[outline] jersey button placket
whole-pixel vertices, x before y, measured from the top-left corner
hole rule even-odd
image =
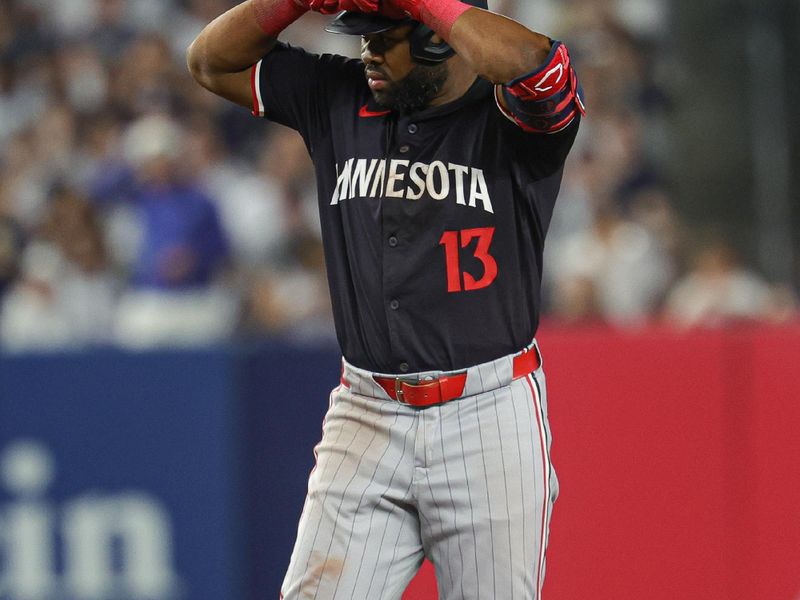
[[[396,251],[388,251],[383,254],[384,273],[383,271],[386,314],[390,347],[393,354],[397,372],[408,373],[410,368],[407,356],[408,349],[404,340],[408,327],[408,316],[401,308],[401,301],[394,295],[400,293],[398,286],[405,261],[403,255]],[[389,248],[393,249],[401,247],[398,229],[405,224],[407,218],[404,211],[403,202],[387,202],[382,205],[383,230],[387,232],[385,239]],[[388,158],[406,159],[405,163],[409,163],[410,156],[414,154],[416,146],[408,137],[407,131],[409,124],[400,122],[393,150]],[[408,164],[398,168],[407,177]]]
[[[407,130],[409,134],[416,134],[418,130],[418,125],[414,123],[410,123],[412,124],[409,124]]]

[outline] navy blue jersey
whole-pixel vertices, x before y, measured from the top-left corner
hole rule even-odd
[[[360,61],[332,55],[317,56],[280,44],[253,68],[254,113],[300,131],[315,165],[323,239],[336,331],[344,357],[353,365],[376,372],[391,373],[462,369],[520,350],[534,338],[539,319],[543,245],[562,177],[563,163],[576,135],[579,115],[553,135],[531,132],[499,109],[493,84],[478,78],[466,94],[455,102],[406,115],[389,111],[374,102]]]

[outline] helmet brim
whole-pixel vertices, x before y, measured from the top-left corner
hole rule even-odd
[[[381,33],[402,25],[412,22],[412,19],[397,20],[386,17],[382,15],[361,13],[352,11],[345,11],[341,13],[325,27],[326,31],[334,34],[357,35],[365,35]]]

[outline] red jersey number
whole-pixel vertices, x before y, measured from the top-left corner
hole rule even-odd
[[[492,284],[497,277],[498,269],[496,261],[489,251],[495,229],[494,227],[488,227],[444,232],[439,244],[444,246],[447,271],[448,292],[452,293],[482,289]],[[466,248],[477,237],[477,244],[473,256],[481,262],[484,268],[484,272],[481,278],[477,280],[469,273],[460,271],[460,249]],[[463,288],[461,282],[463,277]]]

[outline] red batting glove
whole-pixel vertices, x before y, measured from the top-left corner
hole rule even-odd
[[[310,0],[308,4],[310,10],[324,14],[332,14],[338,11],[338,0]]]
[[[380,10],[381,14],[390,18],[399,19],[411,18],[417,21],[422,21],[421,10],[424,0],[382,0]]]
[[[382,0],[380,12],[385,16],[396,19],[411,18],[428,26],[446,39],[449,35],[455,21],[466,11],[473,7],[458,0]]]
[[[353,5],[353,8],[343,8],[343,10],[351,10],[366,13],[373,13],[379,11],[379,0],[341,0],[340,4],[345,4],[349,3]]]
[[[319,12],[323,14],[334,14],[341,11],[350,11],[366,13],[378,12],[378,0],[309,0],[309,7],[312,11]]]

